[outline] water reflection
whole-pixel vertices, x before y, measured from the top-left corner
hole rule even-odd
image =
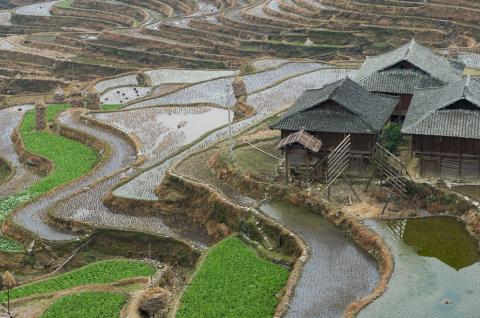
[[[390,221],[385,223],[397,239],[401,239],[408,245],[414,249],[419,256],[434,257],[444,263],[457,270],[471,265],[479,261],[480,257],[476,240],[466,231],[465,226],[462,222],[456,219],[447,217],[438,217],[440,218],[417,219],[394,221]]]
[[[390,247],[395,259],[395,269],[386,292],[379,298],[363,310],[358,316],[367,318],[374,317],[402,318],[406,317],[465,318],[479,318],[480,280],[480,257],[477,241],[470,236],[462,222],[452,218],[444,217],[435,218],[383,222],[371,220],[365,221],[367,225],[382,236]]]

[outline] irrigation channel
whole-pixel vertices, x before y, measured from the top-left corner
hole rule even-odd
[[[366,220],[365,224],[382,236],[391,248],[395,259],[395,269],[386,292],[378,299],[360,312],[359,317],[363,318],[372,317],[380,317],[401,318],[406,317],[467,318],[474,318],[479,317],[478,304],[480,292],[480,254],[477,241],[468,233],[463,222],[451,217],[437,217],[431,218],[390,221],[383,221]]]
[[[304,267],[302,275],[297,286],[286,317],[320,317],[324,318],[335,317],[341,317],[348,304],[358,298],[369,294],[378,283],[379,275],[376,262],[371,257],[361,250],[339,229],[324,218],[305,208],[296,207],[279,202],[266,202],[259,207],[263,213],[285,225],[302,237],[310,248],[310,257]]]

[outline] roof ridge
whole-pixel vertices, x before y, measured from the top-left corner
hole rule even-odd
[[[371,124],[368,120],[369,117],[367,116],[360,110],[355,109],[355,106],[353,109],[350,105],[348,106],[341,105],[349,111],[356,115],[373,131],[375,131],[374,130]],[[364,89],[361,85],[354,81],[348,78],[348,75],[344,80],[343,84],[338,86],[332,93],[332,95],[334,94],[339,87],[343,86],[343,85],[348,79],[355,86],[361,90],[364,90],[366,95],[371,95],[375,97],[380,97],[381,99],[381,96],[377,96],[373,93]]]
[[[469,92],[469,87],[471,79],[470,75],[468,73],[467,75],[463,91],[462,96],[464,99],[467,99],[467,95]]]

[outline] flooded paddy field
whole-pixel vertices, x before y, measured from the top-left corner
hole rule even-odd
[[[310,258],[306,263],[301,277],[297,286],[286,317],[320,317],[324,318],[335,317],[341,317],[344,311],[351,302],[370,293],[375,287],[379,280],[379,275],[376,262],[358,247],[339,229],[322,217],[307,209],[293,206],[278,202],[267,202],[262,205],[260,209],[266,215],[287,226],[305,240],[310,249]]]
[[[471,318],[478,317],[478,303],[480,292],[480,252],[478,248],[478,243],[467,231],[463,222],[451,217],[436,217],[432,218],[391,221],[365,221],[366,225],[383,237],[392,250],[395,260],[395,269],[386,292],[379,298],[360,312],[359,317],[435,317],[439,318],[446,317]]]

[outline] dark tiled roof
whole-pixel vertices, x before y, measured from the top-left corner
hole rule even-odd
[[[400,47],[390,52],[373,57],[367,57],[364,63],[360,69],[356,74],[355,80],[364,86],[373,91],[379,91],[391,93],[396,93],[399,91],[407,92],[407,88],[412,88],[408,93],[412,93],[416,81],[424,87],[431,84],[440,83],[439,85],[450,83],[460,80],[464,67],[459,61],[452,61],[435,53],[429,49],[412,40],[411,42]],[[400,81],[402,73],[392,73],[389,68],[403,61],[408,62],[421,71],[417,73],[412,73],[406,72],[403,74],[405,83],[392,87],[392,91],[384,90],[391,86],[382,82],[385,81],[394,83]],[[380,74],[384,72],[383,77],[377,78],[375,74]],[[424,80],[425,75],[431,77],[430,81]],[[379,87],[373,87],[374,83]],[[391,76],[393,79],[386,79]],[[419,74],[423,72],[423,76]],[[413,83],[408,82],[413,80]]]
[[[432,135],[480,139],[480,81],[467,77],[455,83],[435,88],[420,89],[416,90],[404,123],[402,129],[403,133],[409,134]],[[447,107],[460,101],[468,101],[479,109],[452,109]]]
[[[291,130],[299,130],[303,128],[307,131],[337,132],[346,133],[361,133],[374,134],[381,130],[396,106],[398,102],[398,98],[390,96],[376,94],[369,92],[352,80],[347,78],[326,86],[324,88],[306,91],[293,105],[272,128],[276,129]],[[346,111],[335,110],[327,108],[315,107],[327,101],[332,101],[342,106]]]
[[[443,83],[428,75],[418,70],[412,69],[391,69],[380,72],[376,72],[369,76],[363,79],[360,83],[364,88],[370,91],[382,92],[386,92],[394,94],[412,94],[415,88],[422,87],[431,87],[443,85]]]

